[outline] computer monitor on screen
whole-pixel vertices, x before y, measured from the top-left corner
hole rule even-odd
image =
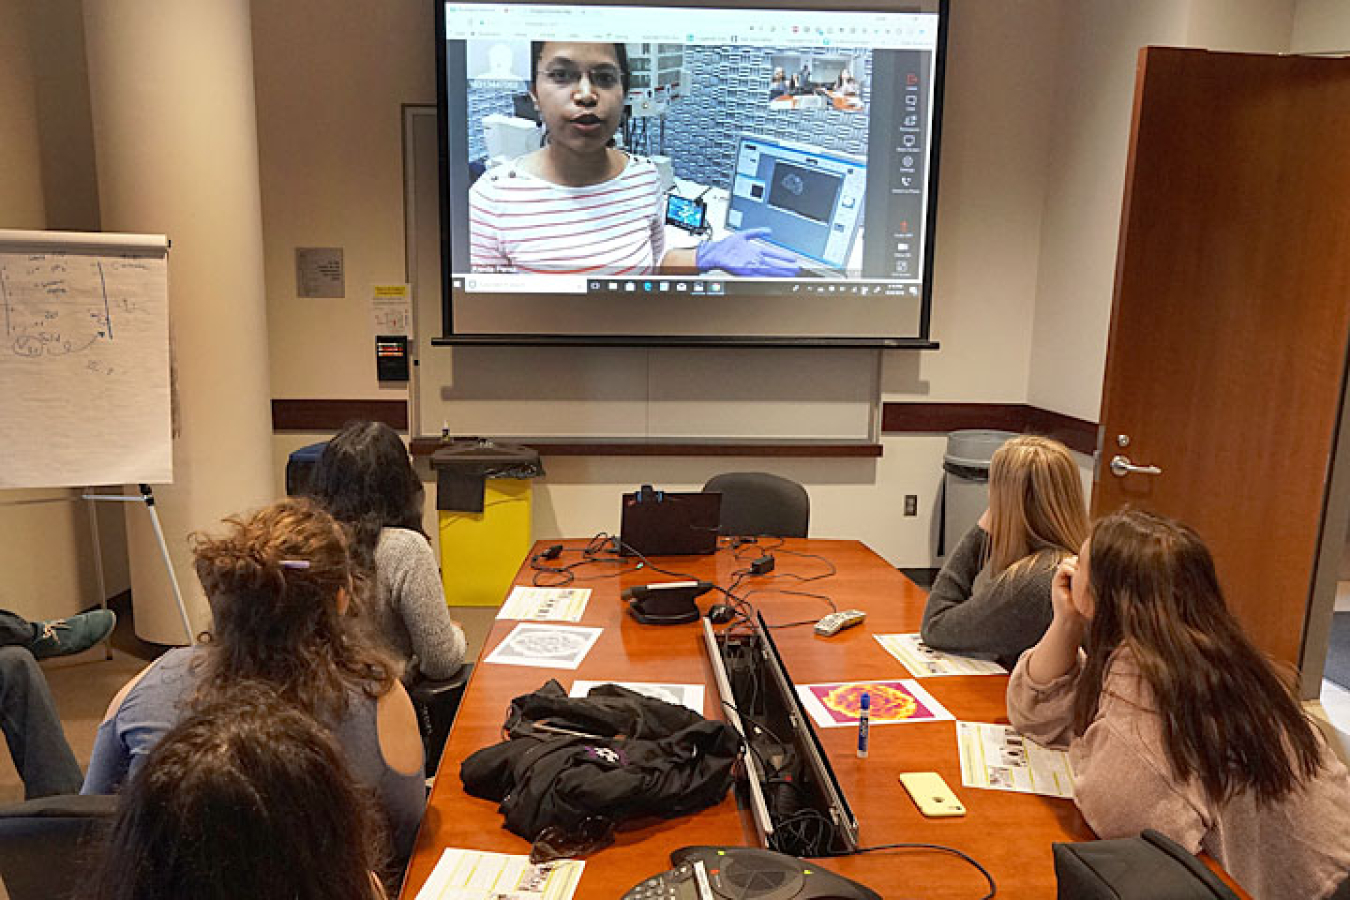
[[[819,147],[744,135],[740,139],[726,223],[729,230],[771,229],[767,241],[800,255],[802,267],[809,271],[823,265],[827,273],[840,273],[847,267],[861,223],[866,186],[866,159],[829,152]]]

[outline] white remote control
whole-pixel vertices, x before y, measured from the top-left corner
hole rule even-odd
[[[864,620],[866,615],[864,611],[856,609],[850,609],[832,613],[827,615],[818,621],[814,628],[816,634],[827,637],[832,636],[840,631],[859,624]]]

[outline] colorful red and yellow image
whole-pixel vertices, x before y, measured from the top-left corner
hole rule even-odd
[[[843,724],[857,722],[861,708],[861,697],[866,692],[870,697],[869,721],[874,724],[933,720],[947,717],[931,708],[916,694],[915,690],[902,681],[809,685],[807,690],[834,723]]]

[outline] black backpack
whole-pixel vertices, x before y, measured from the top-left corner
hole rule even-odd
[[[676,817],[720,803],[730,786],[742,745],[738,733],[726,723],[707,720],[690,710],[613,685],[597,686],[587,698],[569,698],[559,683],[553,679],[536,692],[518,697],[511,704],[504,726],[508,740],[475,752],[462,763],[460,773],[466,793],[498,802],[508,830],[533,842],[546,827],[555,826],[568,834],[593,829],[597,820],[612,824],[644,816]]]
[[[1237,900],[1237,896],[1193,855],[1161,833],[1146,828],[1138,837],[1071,843],[1054,843],[1053,850],[1059,900]]]

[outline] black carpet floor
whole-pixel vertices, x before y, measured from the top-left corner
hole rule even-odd
[[[1350,612],[1335,612],[1333,616],[1328,653],[1324,677],[1342,687],[1350,691]]]

